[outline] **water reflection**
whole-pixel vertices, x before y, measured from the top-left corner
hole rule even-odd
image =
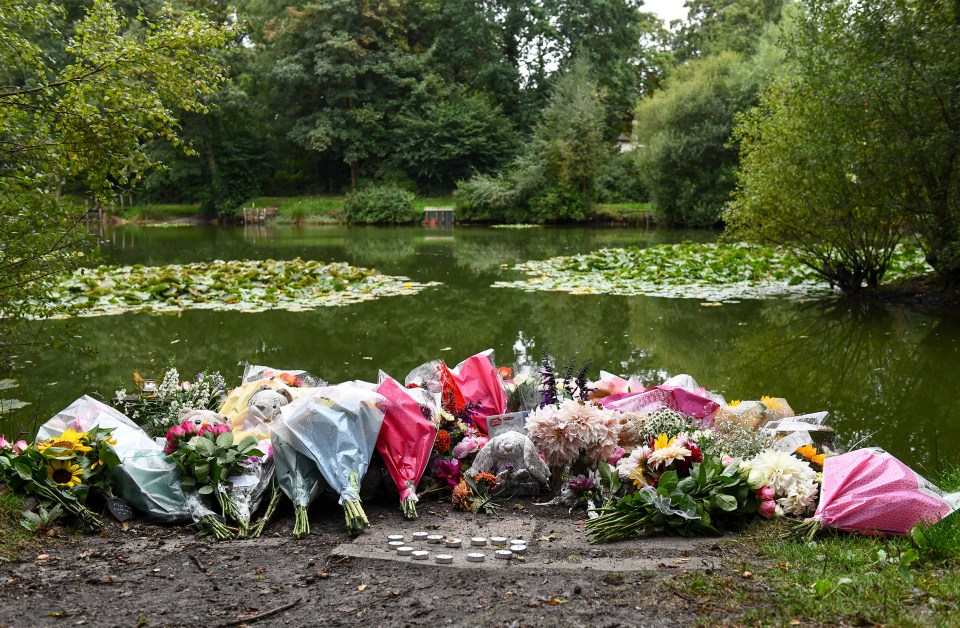
[[[439,356],[454,362],[482,348],[493,347],[502,363],[534,358],[546,349],[561,362],[593,358],[593,369],[639,374],[648,383],[683,371],[731,399],[776,395],[786,397],[797,411],[830,410],[834,424],[846,438],[876,432],[871,441],[916,464],[954,453],[960,438],[952,394],[956,388],[960,318],[954,313],[924,312],[907,308],[836,300],[801,303],[773,300],[704,307],[694,300],[523,292],[488,287],[495,281],[516,276],[508,267],[520,261],[586,252],[607,246],[648,245],[712,236],[699,233],[621,229],[461,229],[440,233],[417,228],[275,227],[119,229],[109,232],[105,255],[112,262],[155,264],[217,259],[294,258],[349,262],[444,285],[417,295],[297,313],[284,311],[257,313],[187,311],[177,315],[132,314],[79,321],[79,334],[100,349],[95,356],[79,358],[54,354],[32,355],[33,365],[18,375],[25,386],[21,396],[35,404],[4,423],[3,430],[49,416],[90,388],[109,393],[122,384],[130,388],[133,367],[155,375],[174,362],[184,375],[205,368],[219,369],[230,378],[239,375],[241,360],[308,369],[329,380],[375,378],[378,367],[400,377],[415,365]]]

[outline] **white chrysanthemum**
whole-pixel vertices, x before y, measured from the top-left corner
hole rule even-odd
[[[745,464],[748,471],[747,481],[751,488],[758,489],[764,486],[771,487],[777,497],[784,497],[795,487],[800,484],[813,484],[815,473],[808,463],[782,451],[767,449]],[[744,471],[743,464],[740,472]]]
[[[622,480],[629,480],[634,472],[646,461],[652,450],[647,446],[642,446],[634,449],[628,456],[624,456],[617,464],[617,470],[619,475]]]
[[[811,482],[798,483],[783,497],[777,500],[777,503],[784,513],[797,516],[802,515],[811,509],[818,495],[818,490],[816,485]]]
[[[566,422],[560,419],[560,414],[556,406],[546,406],[531,412],[527,419],[526,426],[530,437],[547,462],[553,466],[563,466],[576,460],[579,456],[580,449],[578,441],[572,430],[568,430]]]
[[[667,466],[676,460],[686,458],[692,454],[691,450],[686,447],[678,439],[667,446],[656,449],[647,457],[647,464],[650,468],[655,469],[661,466]]]

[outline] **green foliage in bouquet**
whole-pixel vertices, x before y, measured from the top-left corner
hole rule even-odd
[[[46,522],[26,517],[25,527],[37,530],[56,518],[57,508],[73,517],[89,531],[98,532],[103,526],[101,519],[84,504],[91,492],[112,498],[109,482],[109,471],[120,463],[111,445],[115,442],[110,436],[112,429],[95,428],[85,433],[68,429],[60,436],[39,441],[24,448],[0,448],[0,483],[5,483],[16,494],[31,494],[39,499]]]
[[[215,495],[224,518],[230,518],[239,523],[241,537],[248,533],[246,526],[236,514],[236,507],[230,497],[227,486],[227,478],[240,472],[242,463],[251,457],[265,455],[257,448],[258,440],[253,436],[249,435],[237,442],[233,433],[224,426],[203,426],[199,434],[189,436],[189,440],[179,442],[179,446],[169,456],[184,473],[180,485],[185,492],[195,490],[200,496]]]
[[[600,516],[587,522],[588,535],[592,543],[625,539],[637,533],[648,534],[661,527],[665,532],[688,536],[721,533],[725,526],[738,523],[757,511],[757,501],[754,493],[739,474],[739,460],[724,467],[719,457],[705,456],[703,462],[694,464],[689,476],[681,479],[676,471],[670,470],[662,474],[656,487],[647,487],[629,494],[616,502],[600,509]]]

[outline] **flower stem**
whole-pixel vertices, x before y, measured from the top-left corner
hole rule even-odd
[[[273,515],[280,498],[280,489],[276,481],[272,481],[272,492],[270,501],[264,513],[258,522],[253,528],[250,535],[250,538],[258,538],[262,535],[265,525]]]
[[[404,518],[408,520],[414,520],[418,518],[418,514],[416,508],[416,501],[409,497],[401,501],[401,508]]]
[[[304,506],[297,505],[295,508],[295,523],[293,533],[294,538],[301,539],[309,535],[310,531],[310,526],[308,517],[307,508]]]

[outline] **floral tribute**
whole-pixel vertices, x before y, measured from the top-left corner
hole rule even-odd
[[[97,425],[107,419],[84,417],[85,423],[48,421],[35,443],[0,438],[0,480],[13,490],[39,498],[39,513],[30,513],[23,525],[41,530],[63,512],[93,531],[103,526],[87,498],[114,500],[114,491],[148,514],[190,520],[215,539],[260,534],[282,491],[294,504],[296,537],[309,535],[308,505],[322,490],[339,494],[348,532],[359,535],[369,524],[359,498],[368,470],[375,465],[392,478],[404,517],[414,518],[418,501],[437,494],[461,511],[494,514],[514,478],[526,473],[522,482],[539,491],[552,474],[553,502],[587,509],[586,533],[593,543],[659,533],[689,535],[716,534],[759,518],[809,518],[811,529],[825,527],[867,532],[902,533],[917,521],[932,522],[955,510],[941,492],[884,452],[858,450],[844,454],[833,449],[825,412],[797,416],[785,399],[773,396],[730,402],[682,374],[651,386],[601,372],[600,381],[588,382],[589,362],[557,371],[546,353],[539,366],[497,367],[490,352],[483,352],[450,369],[439,359],[416,368],[402,383],[382,375],[379,386],[356,381],[326,387],[307,373],[270,381],[269,390],[283,390],[288,401],[252,427],[242,420],[262,382],[256,376],[224,396],[225,382],[219,373],[200,373],[193,382],[182,381],[176,369],[168,369],[157,386],[135,374],[137,394],[118,393],[116,405],[130,416],[114,411],[109,428]],[[271,484],[275,487],[265,515],[253,529],[248,524],[259,503],[258,491]],[[885,477],[883,486],[847,479]]]

